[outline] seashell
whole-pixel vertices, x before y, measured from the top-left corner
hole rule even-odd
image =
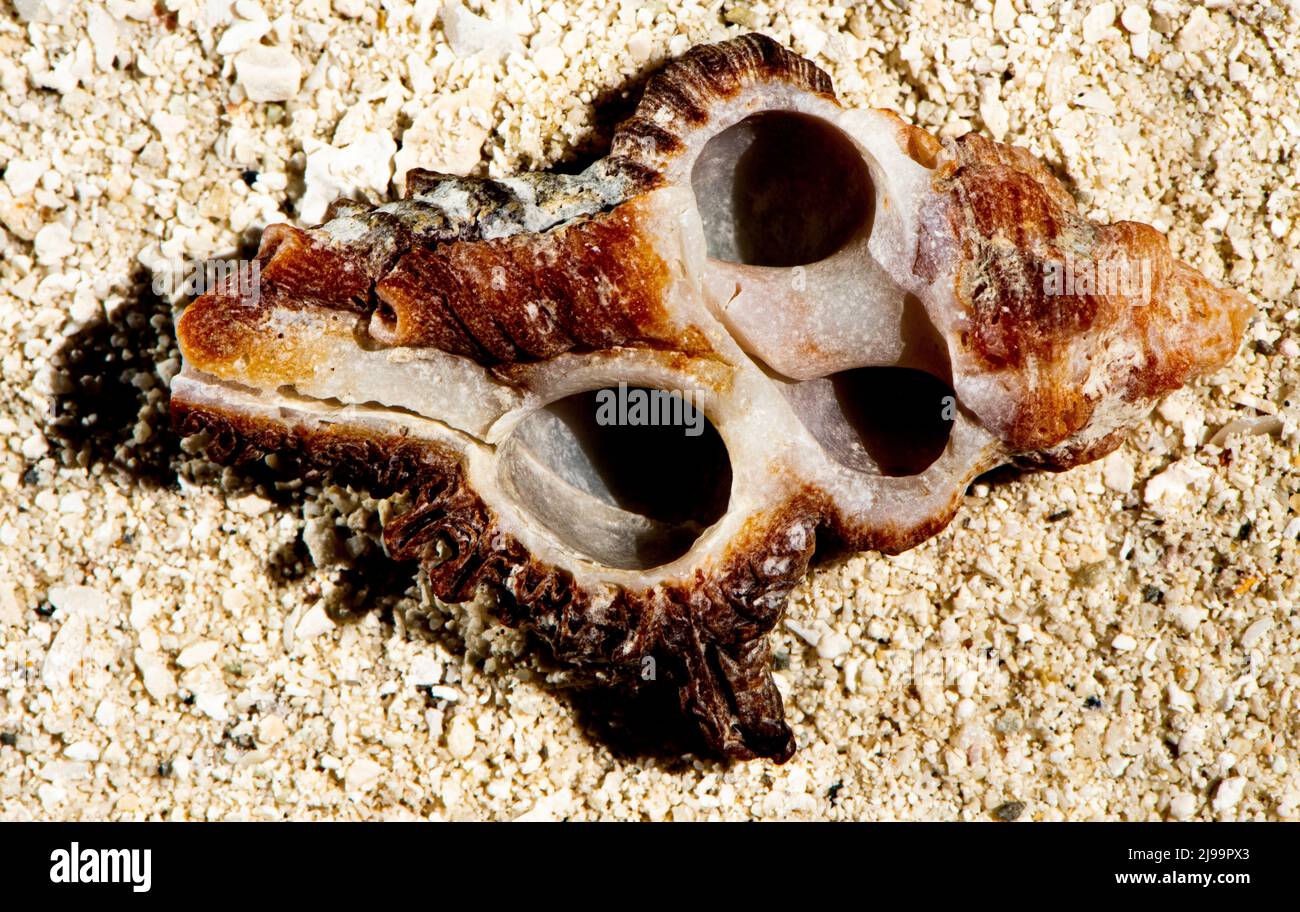
[[[730,757],[787,759],[796,747],[771,673],[767,637],[820,541],[896,554],[939,532],[951,519],[969,481],[1000,463],[1064,469],[1107,454],[1162,395],[1229,360],[1240,341],[1250,306],[1172,257],[1164,237],[1145,224],[1089,222],[1057,180],[1027,152],[973,135],[942,142],[887,111],[842,107],[825,73],[769,39],[754,35],[692,50],[651,77],[635,113],[616,130],[609,155],[578,175],[533,174],[488,181],[412,171],[404,199],[374,208],[341,199],[316,229],[271,225],[262,238],[258,288],[220,287],[192,303],[177,324],[184,365],[172,384],[172,415],[183,433],[209,432],[208,454],[229,463],[289,449],[307,466],[383,495],[408,490],[414,504],[385,527],[385,546],[396,559],[421,558],[433,592],[445,600],[466,600],[484,583],[499,592],[503,620],[531,628],[565,661],[606,669],[632,688],[670,681],[712,748]],[[652,408],[679,426],[628,427]]]

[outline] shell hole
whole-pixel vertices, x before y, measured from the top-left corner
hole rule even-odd
[[[718,260],[760,266],[790,267],[817,262],[836,252],[869,223],[873,207],[873,188],[867,164],[851,139],[838,128],[815,117],[788,111],[769,111],[750,116],[709,140],[692,170],[692,184],[703,223],[709,256]]]
[[[906,476],[921,474],[943,454],[950,437],[956,404],[952,389],[944,380],[923,370],[899,367],[864,367],[789,386],[785,392],[805,425],[834,459],[852,470],[887,476]]]
[[[595,562],[622,569],[646,569],[667,563],[686,553],[701,534],[725,513],[731,489],[731,466],[723,440],[704,414],[679,395],[661,390],[625,386],[571,395],[526,417],[503,446],[500,464],[503,484],[514,491],[523,507],[567,545]]]

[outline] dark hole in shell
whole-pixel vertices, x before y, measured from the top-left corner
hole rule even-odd
[[[885,476],[907,476],[921,473],[940,457],[947,445],[952,428],[951,407],[953,391],[944,381],[924,371],[909,368],[871,367],[842,372],[831,377],[838,403],[866,452]]]
[[[707,240],[708,253],[713,259],[758,266],[791,267],[820,261],[838,251],[859,231],[869,227],[874,195],[868,167],[851,139],[836,127],[817,118],[790,111],[769,111],[750,116],[709,140],[693,168],[692,181]]]
[[[833,459],[851,469],[877,475],[902,476],[921,474],[943,454],[952,431],[953,391],[945,381],[924,370],[899,367],[863,367],[788,386],[785,391],[797,414]]]
[[[702,533],[725,513],[731,490],[731,465],[723,439],[707,418],[675,394],[627,386],[624,396],[658,393],[661,403],[674,399],[672,415],[682,415],[683,424],[601,423],[601,393],[618,397],[619,389],[594,390],[565,397],[523,420],[504,448],[501,463],[504,482],[513,487],[527,510],[569,546],[599,563],[624,569],[646,569],[667,563],[686,553]],[[698,426],[698,436],[685,433]]]

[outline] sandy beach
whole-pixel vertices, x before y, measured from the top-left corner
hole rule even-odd
[[[1300,8],[1300,2],[1190,4],[1168,0],[1067,4],[1022,0],[842,2],[695,2],[347,0],[0,0],[0,816],[6,819],[138,820],[423,819],[1239,820],[1300,818]],[[846,105],[885,107],[943,138],[974,130],[1042,157],[1094,221],[1144,221],[1167,233],[1175,255],[1256,305],[1241,351],[1226,368],[1166,398],[1113,455],[1064,474],[997,472],[970,487],[957,518],[942,534],[895,558],[868,552],[819,561],[773,635],[778,682],[800,750],[789,763],[725,763],[656,739],[649,709],[618,709],[521,633],[495,623],[488,595],[459,606],[433,600],[414,565],[387,561],[378,537],[394,505],[345,488],[302,484],[287,464],[223,470],[170,430],[166,389],[180,362],[172,326],[182,263],[249,254],[268,223],[316,224],[335,196],[394,200],[409,167],[493,177],[598,158],[647,73],[690,47],[756,30],[822,66]]]

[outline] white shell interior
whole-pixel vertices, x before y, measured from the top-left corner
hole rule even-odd
[[[514,369],[509,381],[466,359],[438,352],[360,347],[351,332],[320,327],[325,368],[294,389],[249,392],[185,370],[175,390],[285,422],[361,422],[432,438],[465,454],[470,484],[497,515],[499,525],[539,559],[581,575],[585,584],[639,588],[690,577],[716,560],[750,519],[780,508],[799,485],[823,491],[847,526],[907,534],[946,514],[972,476],[996,462],[997,444],[952,399],[946,344],[927,316],[923,289],[910,279],[917,229],[913,215],[929,186],[929,172],[900,149],[896,121],[877,111],[845,111],[830,99],[776,83],[746,90],[711,110],[709,122],[686,137],[685,150],[670,163],[666,185],[648,194],[649,234],[672,275],[666,308],[681,325],[703,331],[721,359],[691,359],[641,348],[572,355]],[[666,391],[698,405],[708,420],[707,434],[690,435],[689,426],[605,427],[573,409],[591,408],[592,392],[620,388]]]

